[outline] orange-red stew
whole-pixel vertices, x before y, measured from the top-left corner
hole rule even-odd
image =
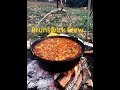
[[[60,61],[73,58],[77,56],[77,55],[82,53],[82,48],[79,44],[72,40],[65,38],[53,37],[55,38],[48,38],[42,41],[35,45],[34,50],[33,48],[33,53],[34,51],[35,55],[43,59],[47,60],[51,60]]]

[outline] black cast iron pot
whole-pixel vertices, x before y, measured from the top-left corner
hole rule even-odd
[[[61,72],[65,72],[70,70],[74,68],[79,62],[82,55],[84,51],[84,45],[80,40],[79,41],[77,37],[71,36],[49,36],[51,37],[40,38],[37,40],[31,45],[31,49],[33,56],[34,59],[37,60],[41,68],[42,68],[47,71],[52,72],[57,72],[55,73]],[[81,54],[74,58],[68,60],[60,61],[49,60],[45,60],[41,58],[36,56],[33,51],[34,46],[38,43],[47,38],[53,38],[54,37],[67,38],[73,40],[79,44],[81,45],[82,49],[82,54]]]

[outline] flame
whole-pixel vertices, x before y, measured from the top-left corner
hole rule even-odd
[[[74,68],[75,72],[76,75],[78,71],[78,66],[77,64]]]

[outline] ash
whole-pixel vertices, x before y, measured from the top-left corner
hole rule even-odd
[[[27,86],[28,90],[31,90],[33,88],[37,88],[33,90],[58,90],[54,85],[54,78],[53,80],[54,74],[52,73],[48,73],[50,72],[45,71],[41,68],[38,66],[40,65],[38,65],[36,60],[31,60],[31,61],[27,66]]]

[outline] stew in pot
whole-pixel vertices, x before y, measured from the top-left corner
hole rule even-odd
[[[61,61],[74,58],[80,54],[82,53],[82,47],[76,42],[70,39],[66,38],[55,37],[53,38],[47,38],[40,42],[36,44],[34,48],[33,49],[34,54],[39,57],[45,60],[50,60]]]

